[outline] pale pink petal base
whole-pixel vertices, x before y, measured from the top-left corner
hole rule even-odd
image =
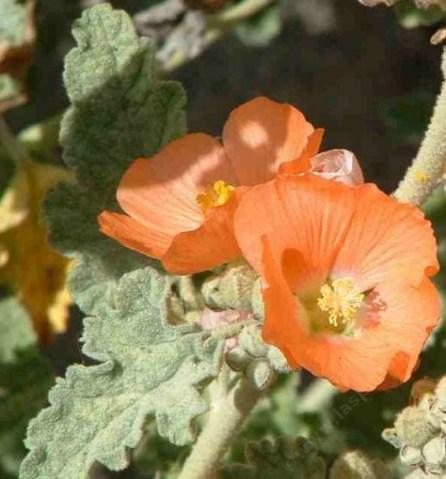
[[[342,149],[334,149],[319,154],[312,158],[311,163],[311,172],[316,175],[326,179],[332,180],[352,186],[364,183],[364,179],[362,171],[356,156],[350,151]]]
[[[253,317],[252,313],[245,311],[230,310],[216,311],[206,308],[205,308],[200,317],[199,321],[203,329],[209,331],[231,324],[245,322]],[[238,345],[238,338],[234,337],[235,338],[230,338],[225,341],[225,351],[229,351]]]

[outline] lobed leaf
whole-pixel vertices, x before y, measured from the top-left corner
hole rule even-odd
[[[35,345],[36,337],[29,318],[25,310],[14,296],[3,295],[0,299],[0,478],[16,477],[20,463],[26,453],[23,443],[28,421],[45,405],[47,393],[52,377],[46,360],[42,358]]]
[[[177,445],[186,444],[194,438],[193,419],[206,411],[207,405],[200,395],[200,386],[217,374],[221,358],[222,344],[213,340],[204,341],[203,335],[190,327],[173,327],[166,322],[165,302],[169,291],[169,282],[154,270],[147,268],[124,275],[95,308],[95,315],[85,320],[84,352],[101,364],[88,367],[78,365],[70,367],[65,379],[59,380],[49,396],[51,407],[43,411],[30,424],[26,446],[32,450],[22,465],[20,477],[24,479],[86,479],[91,466],[96,460],[113,470],[123,469],[128,463],[127,448],[135,448],[141,440],[147,418],[155,418],[160,435]]]
[[[119,245],[99,232],[96,217],[105,208],[116,209],[115,192],[120,178],[134,158],[153,155],[159,148],[185,132],[185,94],[181,85],[175,82],[157,81],[154,72],[154,47],[148,40],[138,38],[130,19],[123,11],[114,10],[106,3],[87,10],[74,25],[73,32],[78,44],[66,57],[64,79],[72,107],[64,116],[61,126],[61,142],[64,149],[64,160],[77,174],[78,184],[62,184],[48,196],[45,208],[45,217],[50,226],[50,241],[67,256],[79,258],[71,276],[71,289],[80,308],[103,294],[111,283],[123,274],[136,268],[154,264],[154,262]],[[89,292],[90,286],[94,289],[93,295],[84,300],[84,294]]]
[[[52,381],[52,375],[48,363],[40,354],[36,346],[32,345],[26,348],[16,351],[14,362],[0,363],[0,477],[4,478],[7,474],[17,478],[20,463],[26,455],[26,450],[23,442],[25,437],[28,423],[46,403],[48,390]]]
[[[32,60],[34,48],[35,34],[33,22],[34,0],[20,1],[22,0],[2,0],[1,6],[0,25],[0,112],[3,112],[22,103],[26,100],[23,83],[25,79],[28,68]]]
[[[15,360],[15,355],[17,350],[27,348],[35,343],[36,337],[26,311],[15,297],[4,292],[0,291],[0,364],[12,362]]]

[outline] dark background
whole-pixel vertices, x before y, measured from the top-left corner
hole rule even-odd
[[[288,0],[289,7],[285,9],[282,33],[267,46],[254,48],[244,45],[236,35],[230,35],[196,59],[172,73],[171,77],[182,82],[188,94],[189,129],[219,135],[230,111],[239,104],[260,94],[298,106],[313,124],[326,130],[323,148],[341,147],[354,151],[363,166],[366,179],[376,183],[389,193],[397,184],[414,154],[429,116],[440,81],[439,64],[441,48],[430,45],[429,39],[435,28],[406,29],[400,26],[393,10],[382,6],[373,9],[362,6],[355,0]],[[8,113],[7,118],[15,131],[62,111],[68,105],[62,83],[62,58],[73,44],[70,32],[72,21],[79,16],[87,1],[59,0],[44,0],[38,3],[37,18],[39,35],[37,57],[31,71],[31,103]],[[115,0],[112,4],[133,13],[153,2]]]

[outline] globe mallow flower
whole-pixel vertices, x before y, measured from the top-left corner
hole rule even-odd
[[[278,172],[281,165],[297,160],[305,163],[317,153],[321,137],[321,130],[315,130],[299,111],[291,105],[277,103],[261,96],[232,111],[224,129],[221,141],[202,133],[189,134],[171,143],[149,159],[144,158],[136,159],[122,177],[117,190],[117,200],[125,214],[108,211],[102,212],[98,219],[102,232],[118,241],[127,247],[160,260],[168,271],[180,274],[187,274],[207,270],[240,256],[241,252],[233,234],[233,218],[240,196],[246,188],[271,180]]]
[[[264,340],[280,349],[292,367],[303,367],[318,376],[326,378],[343,390],[369,391],[409,380],[425,341],[441,316],[439,296],[430,279],[438,270],[436,244],[430,224],[416,207],[399,203],[370,184],[351,186],[312,175],[283,175],[270,182],[254,187],[243,196],[235,215],[235,234],[243,254],[263,279],[263,297],[265,305],[265,320],[262,333]]]

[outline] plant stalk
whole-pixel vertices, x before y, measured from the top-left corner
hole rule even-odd
[[[443,81],[440,93],[437,99],[431,119],[424,138],[416,157],[407,171],[405,176],[394,193],[394,197],[401,202],[406,202],[420,205],[427,200],[434,190],[439,184],[443,176],[446,162],[446,54],[446,50],[443,50],[442,63]]]
[[[243,376],[232,389],[213,403],[208,419],[189,456],[186,460],[182,471],[177,479],[215,479],[217,469],[234,437],[239,431],[244,421],[263,394],[258,390]]]

